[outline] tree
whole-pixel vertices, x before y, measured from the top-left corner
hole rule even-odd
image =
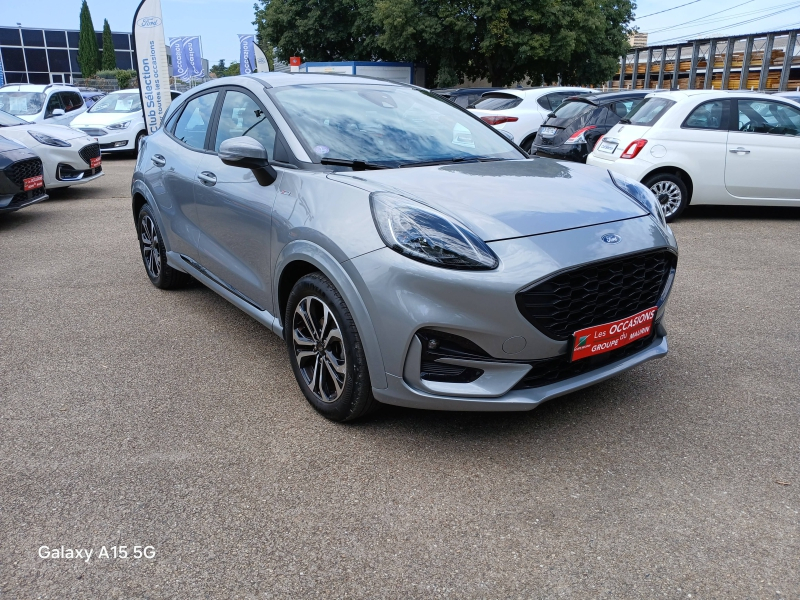
[[[102,70],[117,70],[115,50],[113,39],[109,23],[108,24],[107,18],[104,22],[102,41],[102,53],[101,66]]]
[[[210,68],[211,73],[214,73],[218,77],[222,77],[226,76],[226,63],[225,59],[220,59],[218,63],[214,65]]]
[[[341,60],[399,60],[428,64],[426,85],[451,85],[465,79],[488,79],[492,85],[505,86],[523,81],[537,85],[542,81],[586,84],[599,83],[612,77],[618,65],[618,57],[628,49],[626,37],[635,5],[633,0],[317,0],[313,5],[304,0],[261,0],[256,7],[256,24],[264,23],[263,33],[268,45],[274,45],[280,58],[285,60],[292,55],[300,55],[310,61]]]
[[[85,78],[92,77],[98,70],[100,66],[100,60],[97,40],[88,5],[87,0],[83,0],[80,15],[80,25],[79,42],[77,58],[82,73]]]
[[[240,63],[237,61],[232,61],[225,71],[225,76],[235,76],[240,74]]]
[[[274,51],[272,46],[267,40],[267,27],[264,10],[263,12],[257,3],[254,6],[254,8],[256,19],[251,23],[256,26],[256,45],[258,45],[264,53],[267,60],[270,71],[274,71]]]

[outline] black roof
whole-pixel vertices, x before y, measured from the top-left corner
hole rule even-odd
[[[577,95],[573,97],[567,98],[568,101],[574,99],[597,105],[612,103],[623,99],[636,98],[643,98],[655,90],[623,90],[616,92],[608,92],[585,95]]]

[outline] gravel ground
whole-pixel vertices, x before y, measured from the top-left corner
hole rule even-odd
[[[51,201],[0,218],[0,596],[19,598],[800,598],[800,333],[798,293],[800,210],[693,208],[674,227],[682,252],[669,314],[670,354],[613,380],[520,414],[437,413],[388,407],[369,420],[351,425],[332,424],[314,413],[297,388],[281,340],[202,286],[166,293],[149,284],[139,256],[128,199],[132,159],[107,159],[102,180],[53,195]],[[40,558],[40,547],[93,550],[92,559]],[[114,546],[153,546],[154,558],[113,558]],[[105,545],[109,558],[96,556]]]

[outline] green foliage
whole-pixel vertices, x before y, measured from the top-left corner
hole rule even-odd
[[[104,20],[104,24],[102,38],[102,46],[103,50],[102,53],[101,66],[102,70],[116,70],[116,60],[114,44],[110,26],[107,20]]]
[[[311,4],[304,0],[261,0],[254,6],[259,34],[267,46],[277,47],[277,56],[284,61],[296,54],[309,61],[368,60],[397,60],[428,64],[428,85],[450,86],[465,79],[488,79],[492,85],[503,86],[522,81],[535,85],[559,81],[566,84],[594,84],[608,80],[616,71],[618,57],[627,50],[627,34],[635,5],[633,0],[511,0],[320,0]]]
[[[95,75],[96,78],[105,79],[117,79],[117,70],[116,69],[112,70],[104,70],[98,71]]]
[[[269,67],[270,71],[274,71],[274,51],[271,43],[268,42],[267,37],[267,26],[264,11],[261,11],[258,4],[254,4],[254,8],[256,16],[256,20],[251,23],[256,26],[256,45],[258,45],[265,54]]]
[[[136,71],[132,70],[118,69],[115,72],[116,76],[120,89],[126,89],[130,87],[131,82],[137,75]]]
[[[79,42],[77,58],[83,77],[87,78],[91,77],[97,72],[100,67],[100,59],[96,36],[87,0],[83,0],[80,13],[80,25]]]
[[[227,68],[225,63],[226,63],[225,59],[220,59],[218,63],[214,65],[210,68],[211,73],[215,74],[218,77],[222,77],[226,76],[226,72]]]
[[[235,76],[240,74],[240,64],[238,61],[234,61],[229,65],[225,71],[225,76]]]

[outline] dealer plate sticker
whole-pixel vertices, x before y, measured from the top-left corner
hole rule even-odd
[[[553,127],[542,127],[540,131],[542,136],[553,136],[557,133],[557,128]]]
[[[617,147],[618,143],[614,141],[608,140],[603,140],[597,150],[601,152],[613,154]]]
[[[658,307],[653,307],[626,318],[617,321],[583,329],[575,332],[572,359],[574,361],[608,352],[625,346],[637,340],[648,336],[652,330],[654,318]]]
[[[43,187],[43,175],[40,175],[28,178],[23,180],[24,188],[25,192],[38,188]]]
[[[94,169],[95,168],[100,166],[101,164],[101,157],[97,157],[95,158],[91,158],[90,161],[90,167]]]

